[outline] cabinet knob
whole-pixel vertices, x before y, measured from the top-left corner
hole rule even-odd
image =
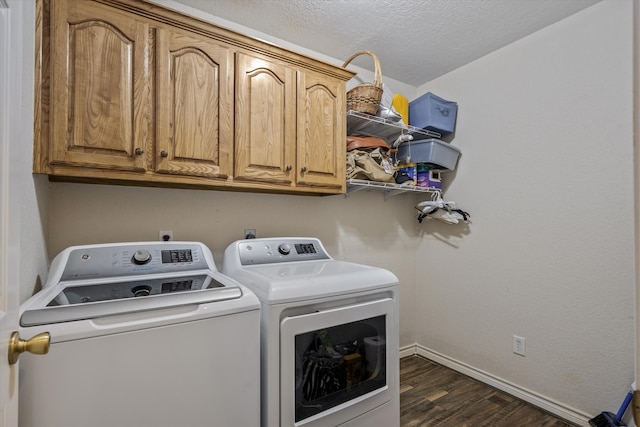
[[[168,157],[168,152],[164,150],[163,150],[160,152],[160,156],[164,158]]]
[[[308,170],[306,166],[304,166],[301,168],[301,172],[304,173],[308,171],[306,170]]]
[[[135,148],[135,151],[134,151],[136,155],[140,155],[144,154],[144,150],[138,147],[139,148]]]
[[[286,171],[288,172],[292,170],[292,166],[290,165],[286,165],[285,170]]]

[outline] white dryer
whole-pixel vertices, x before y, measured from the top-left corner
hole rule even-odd
[[[399,371],[398,280],[395,275],[384,269],[337,260],[331,258],[317,238],[284,237],[236,241],[226,248],[223,263],[223,272],[251,289],[260,300],[262,305],[261,354],[262,383],[261,427],[337,427],[399,426]]]
[[[227,426],[246,427],[259,425],[259,301],[250,290],[217,271],[211,252],[205,245],[195,242],[133,242],[69,247],[54,258],[46,285],[20,307],[20,336],[28,338],[40,333],[49,333],[51,350],[45,355],[22,354],[20,358],[19,427],[177,427]]]

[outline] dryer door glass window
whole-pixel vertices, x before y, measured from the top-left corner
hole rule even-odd
[[[295,337],[296,405],[296,422],[371,392],[386,385],[386,371],[385,316],[379,316],[332,327],[315,330]]]
[[[291,345],[294,358],[288,366],[283,364],[282,368],[287,374],[293,370],[294,423],[299,422],[331,410],[338,411],[352,401],[366,399],[364,396],[377,394],[388,389],[386,335],[390,313],[367,313],[368,310],[338,311],[329,310],[285,319],[283,330],[292,329]],[[287,387],[289,381],[285,380],[282,387]],[[291,409],[285,409],[284,415]],[[291,327],[296,324],[301,328]]]

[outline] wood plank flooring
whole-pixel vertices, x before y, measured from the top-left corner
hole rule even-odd
[[[545,412],[535,406],[453,370],[433,362],[420,356],[412,356],[400,359],[400,381],[401,427],[425,427],[429,426],[452,427],[573,427],[574,425]]]

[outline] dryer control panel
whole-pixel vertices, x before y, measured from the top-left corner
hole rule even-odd
[[[251,239],[238,242],[237,250],[241,265],[252,265],[315,260],[326,260],[330,258],[318,239],[312,238],[288,238],[270,239],[266,238],[264,239]]]

